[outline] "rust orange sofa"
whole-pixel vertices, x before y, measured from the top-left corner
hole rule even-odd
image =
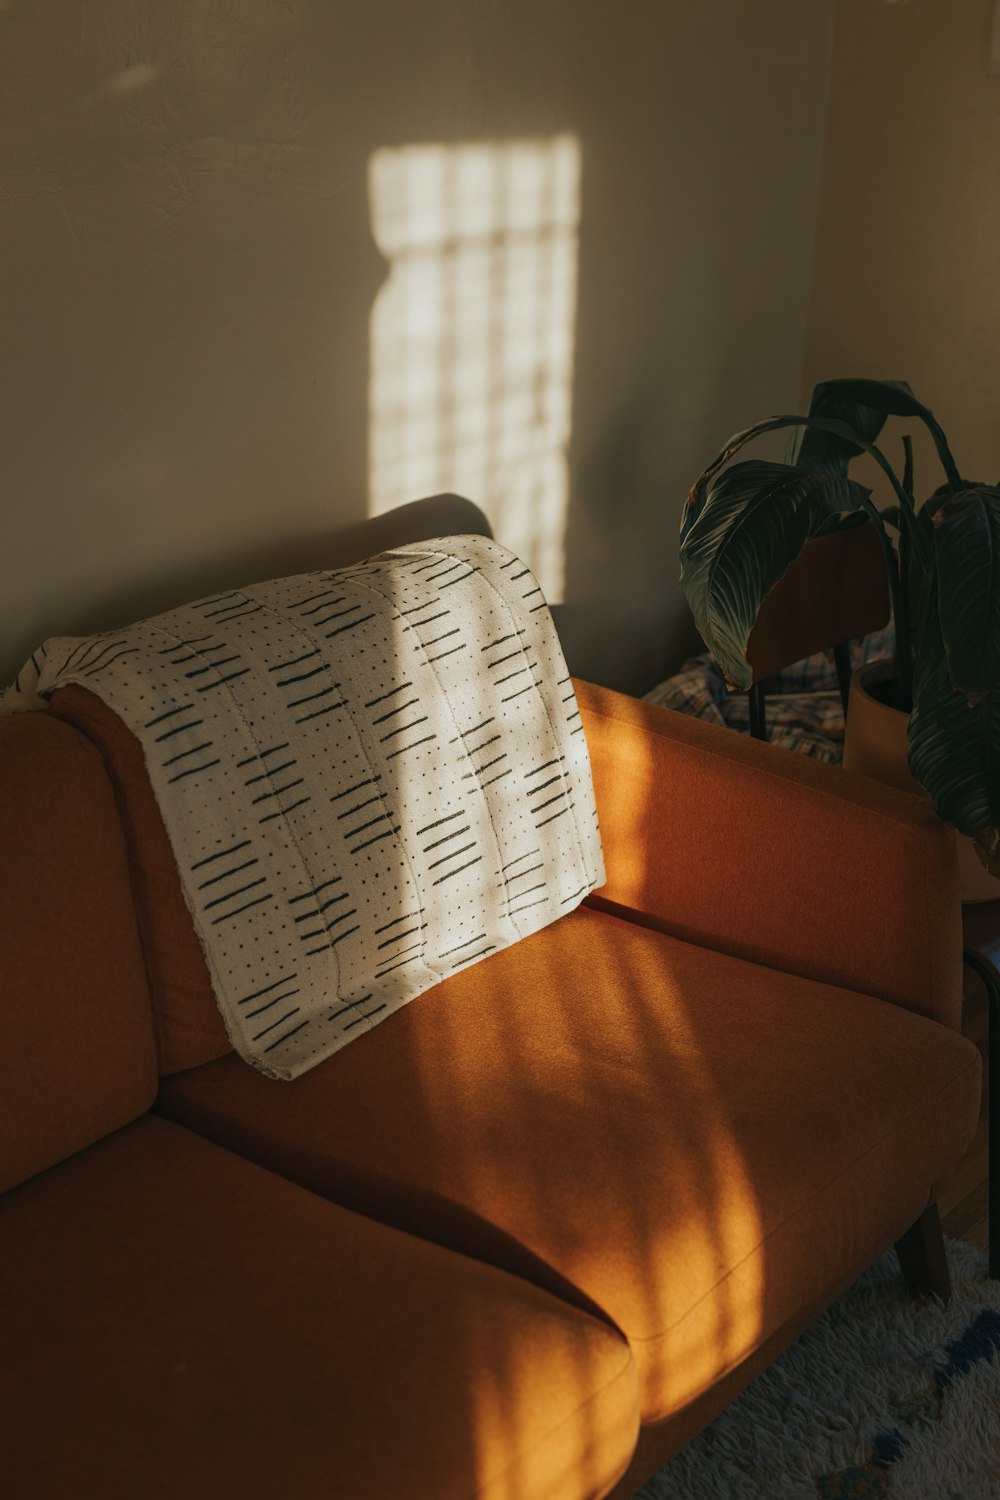
[[[0,719],[1,939],[0,954],[0,1216],[4,1493],[13,1497],[252,1497],[305,1500],[623,1500],[685,1444],[886,1247],[898,1241],[912,1277],[921,1271],[913,1246],[934,1233],[933,1189],[973,1137],[979,1101],[979,1053],[958,1034],[961,938],[952,841],[921,800],[582,682],[576,683],[597,789],[608,881],[569,917],[440,984],[292,1084],[265,1079],[229,1050],[136,741],[97,699],[75,686],[57,692],[47,714]],[[429,504],[398,538],[484,528],[479,513]],[[394,539],[391,528],[354,537],[358,557]]]

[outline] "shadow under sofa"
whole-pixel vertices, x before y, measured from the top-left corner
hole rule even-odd
[[[961,934],[951,837],[919,799],[577,681],[600,817],[608,881],[569,917],[441,983],[290,1085],[262,1077],[230,1051],[136,740],[96,698],[75,686],[57,691],[47,715],[0,720],[5,942],[0,1027],[5,1104],[0,1250],[4,1264],[4,1443],[13,1495],[391,1497],[625,1498],[696,1433],[882,1251],[928,1215],[934,1187],[972,1139],[979,1100],[979,1053],[958,1034]],[[408,508],[403,528],[485,530],[480,513],[437,501]],[[386,517],[379,532],[358,532],[356,557],[396,540]]]

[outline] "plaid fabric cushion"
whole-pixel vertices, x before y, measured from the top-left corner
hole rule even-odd
[[[835,764],[842,759],[844,722],[832,650],[811,656],[774,675],[767,683],[766,722],[770,743]],[[678,672],[643,695],[648,701],[749,734],[749,702],[747,694],[729,692],[717,663],[708,652],[689,658]],[[892,652],[895,634],[891,626],[850,644],[852,669]]]

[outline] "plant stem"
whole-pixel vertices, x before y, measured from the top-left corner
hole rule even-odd
[[[957,491],[963,488],[962,480],[950,450],[944,432],[929,411],[924,419],[933,439],[948,481],[949,486],[952,490]]]
[[[912,438],[908,434],[903,436],[904,464],[902,487],[909,504],[900,504],[899,553],[900,587],[900,600],[901,614],[907,622],[907,632],[912,640],[911,589],[911,542],[916,529],[915,510],[913,498],[914,474]],[[907,697],[907,701],[898,705],[908,711],[912,706],[912,682]],[[912,654],[912,646],[907,648]]]

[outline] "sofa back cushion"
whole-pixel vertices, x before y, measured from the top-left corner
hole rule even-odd
[[[112,788],[94,748],[68,726],[40,713],[0,718],[0,828],[4,833],[0,870],[0,1191],[63,1159],[144,1113],[152,1102],[157,1084],[151,1008],[132,900],[123,839]]]
[[[139,741],[110,708],[87,689],[71,684],[57,690],[51,699],[50,712],[74,726],[98,748],[113,784],[121,814],[133,894],[152,999],[159,1073],[168,1075],[211,1061],[230,1051],[230,1043],[214,995],[204,955],[188,911],[170,841],[151,787]]]

